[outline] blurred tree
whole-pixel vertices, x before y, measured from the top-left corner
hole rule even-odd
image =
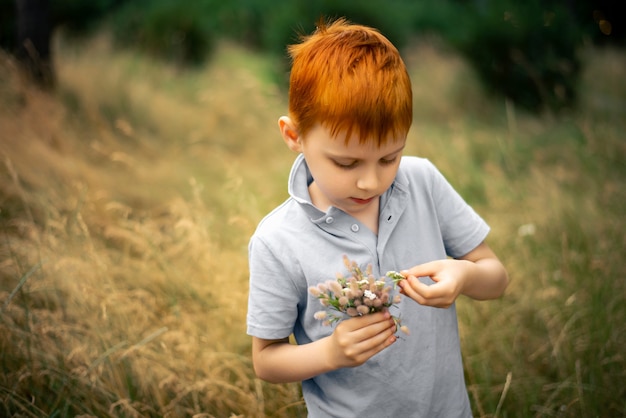
[[[487,90],[497,96],[504,96],[520,106],[534,112],[557,111],[571,107],[576,102],[576,88],[580,67],[577,51],[583,39],[583,33],[571,10],[563,2],[549,0],[529,0],[522,3],[512,0],[482,0],[462,1],[457,3],[467,18],[459,25],[463,28],[447,37],[472,65]]]
[[[49,0],[16,0],[17,22],[17,47],[16,56],[22,64],[28,75],[40,86],[46,88],[50,88],[54,86],[54,74],[51,61],[50,46],[51,29]]]
[[[310,33],[319,17],[345,17],[353,22],[374,26],[387,36],[401,49],[411,37],[428,32],[438,34],[461,52],[475,69],[487,89],[496,95],[505,96],[519,105],[535,111],[566,108],[574,104],[579,67],[577,50],[584,42],[622,44],[626,38],[624,0],[445,0],[370,0],[366,2],[354,0],[231,0],[226,2],[217,0],[0,0],[0,46],[18,54],[34,77],[44,84],[53,83],[49,39],[53,30],[61,25],[67,34],[80,36],[102,24],[107,25],[118,46],[131,47],[183,65],[202,63],[209,56],[217,39],[227,38],[279,56],[285,56],[285,46],[295,41],[298,33]]]
[[[180,0],[137,0],[127,3],[117,11],[110,21],[113,28],[113,33],[118,47],[126,47],[130,45],[134,48],[138,49],[165,60],[181,65],[193,65],[201,63],[209,56],[213,49],[214,39],[219,32],[222,37],[227,37],[227,28],[218,26],[222,8],[221,3],[216,0],[198,0],[181,2]]]
[[[92,0],[88,1],[76,0],[0,0],[0,47],[15,55],[24,68],[26,74],[38,85],[45,88],[54,88],[55,79],[52,61],[51,37],[54,30],[59,27],[63,27],[70,34],[79,36],[95,28],[110,13],[118,6],[129,0]]]
[[[15,23],[16,9],[16,0],[0,0],[0,47],[8,51],[14,48],[16,41],[16,27]]]

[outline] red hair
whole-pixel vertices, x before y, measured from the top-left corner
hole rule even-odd
[[[379,146],[391,139],[405,138],[412,122],[412,93],[409,75],[397,49],[388,39],[375,29],[350,23],[343,18],[330,23],[320,22],[314,34],[302,37],[300,43],[288,47],[292,62],[289,95],[289,112],[297,127],[300,135],[304,137],[318,123],[328,129],[334,137],[341,132],[346,134],[346,141],[355,133],[361,143],[374,139]]]

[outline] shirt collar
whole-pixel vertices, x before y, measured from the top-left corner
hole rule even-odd
[[[337,215],[338,212],[345,213],[339,209],[331,206],[327,212],[322,211],[313,205],[311,199],[308,189],[309,185],[313,182],[313,178],[311,174],[303,154],[299,154],[294,162],[289,176],[288,187],[289,194],[293,199],[299,203],[302,208],[313,222],[317,223],[331,215]],[[383,208],[395,188],[405,192],[408,188],[408,177],[399,169],[396,177],[390,188],[381,196],[381,208]]]
[[[295,201],[299,203],[302,208],[307,214],[311,220],[318,220],[326,215],[325,213],[314,206],[308,190],[309,185],[313,182],[313,178],[311,174],[303,154],[299,154],[293,165],[289,176],[288,187],[289,194]]]

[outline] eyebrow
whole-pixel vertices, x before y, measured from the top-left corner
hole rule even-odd
[[[327,156],[334,159],[342,159],[356,161],[363,160],[360,158],[355,158],[351,156],[345,155],[341,155],[333,154],[332,151],[326,151]],[[402,146],[391,152],[379,158],[386,158],[393,155],[403,151],[407,144],[403,144]]]

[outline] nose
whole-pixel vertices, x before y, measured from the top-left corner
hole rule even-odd
[[[374,190],[378,187],[379,183],[379,178],[377,170],[374,168],[364,168],[359,174],[356,185],[358,189],[363,190]]]

